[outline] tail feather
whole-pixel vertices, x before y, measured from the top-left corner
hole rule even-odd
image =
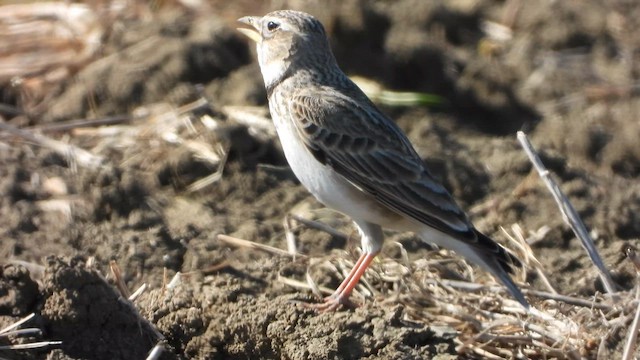
[[[489,255],[495,258],[498,262],[501,268],[510,274],[514,274],[514,268],[522,268],[522,264],[520,260],[511,253],[497,243],[492,239],[480,232],[476,230],[475,231],[478,240],[478,244],[481,249]]]
[[[483,261],[486,268],[503,283],[515,299],[528,309],[529,305],[521,291],[509,275],[514,273],[514,268],[522,268],[522,262],[503,247],[487,236],[476,230],[475,230],[478,241],[478,246],[476,250],[481,260]]]
[[[459,254],[488,271],[501,281],[515,299],[522,304],[525,309],[529,309],[529,305],[518,286],[514,283],[509,274],[513,274],[516,267],[522,267],[522,263],[512,254],[489,237],[474,229],[470,229],[475,232],[475,239],[471,240],[465,239],[459,239],[425,226],[417,232],[423,240],[454,251]]]

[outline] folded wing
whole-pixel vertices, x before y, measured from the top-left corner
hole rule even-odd
[[[308,148],[319,161],[332,168],[358,188],[370,194],[382,204],[395,211],[452,236],[457,239],[472,243],[478,242],[475,230],[449,193],[428,171],[407,138],[396,125],[373,106],[365,108],[349,97],[339,94],[334,91],[314,89],[300,92],[290,99],[288,106],[296,128]]]

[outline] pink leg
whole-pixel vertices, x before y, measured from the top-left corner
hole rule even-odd
[[[363,261],[366,255],[367,254],[362,254],[352,268],[349,273],[339,286],[334,292],[333,294],[326,298],[325,299],[325,300],[329,300],[331,298],[337,298],[348,284],[355,274]]]
[[[341,305],[354,305],[348,300],[351,294],[366,270],[377,254],[378,253],[372,254],[362,254],[348,275],[332,295],[326,298],[324,303],[311,305],[309,306],[321,312],[335,310]]]

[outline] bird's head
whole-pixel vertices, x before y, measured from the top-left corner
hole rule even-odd
[[[318,20],[307,13],[289,10],[282,10],[272,12],[262,17],[247,16],[237,20],[252,27],[250,28],[238,28],[241,32],[257,43],[257,52],[259,64],[266,84],[268,86],[278,80],[289,70],[299,68],[311,70],[315,67],[324,67],[335,64],[335,60],[331,52],[324,28]]]

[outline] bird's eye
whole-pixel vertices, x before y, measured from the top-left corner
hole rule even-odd
[[[273,31],[277,29],[280,25],[277,23],[273,21],[269,21],[267,24],[267,28],[269,31]]]

